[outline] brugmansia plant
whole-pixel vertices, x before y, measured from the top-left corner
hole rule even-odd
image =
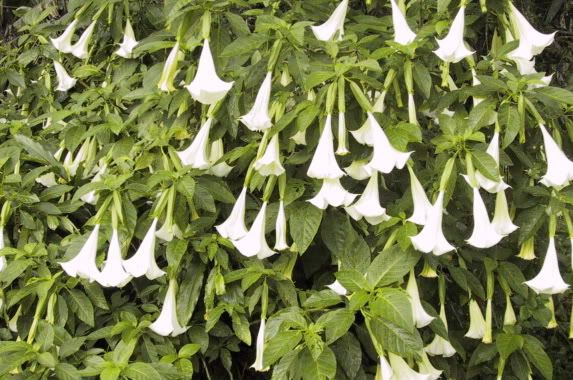
[[[572,352],[571,302],[573,174],[573,93],[555,84],[551,73],[537,72],[536,58],[560,36],[543,25],[532,25],[519,3],[508,0],[264,0],[88,0],[45,1],[14,9],[16,20],[0,47],[0,377],[20,379],[361,379],[568,378],[571,374],[549,352]]]

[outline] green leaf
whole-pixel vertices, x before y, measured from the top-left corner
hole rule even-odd
[[[72,309],[76,314],[80,320],[90,326],[94,326],[94,313],[93,306],[91,302],[87,296],[81,291],[77,289],[70,289],[68,290],[71,302],[70,305]]]
[[[524,339],[520,335],[503,333],[497,335],[495,341],[497,349],[502,359],[506,361],[513,352],[519,349],[521,349],[524,343]]]
[[[303,304],[303,308],[314,309],[322,309],[330,307],[342,302],[341,297],[332,291],[328,289],[313,293]]]
[[[519,132],[520,127],[521,123],[521,118],[516,106],[506,103],[501,106],[498,113],[498,119],[503,133],[502,148],[505,148],[511,144],[515,139]]]
[[[423,347],[423,343],[419,335],[418,331],[414,328],[409,331],[402,327],[383,318],[375,318],[370,318],[371,329],[375,339],[388,351],[401,355],[416,355]]]
[[[496,163],[492,156],[487,153],[483,151],[478,150],[474,150],[471,152],[472,156],[472,160],[477,170],[483,175],[489,179],[495,181],[499,181],[499,171]]]
[[[381,287],[401,280],[414,266],[418,261],[420,257],[420,254],[411,249],[402,250],[398,244],[388,249],[379,253],[374,259],[366,272],[366,278],[371,287]]]
[[[229,44],[224,48],[220,55],[222,57],[233,57],[241,55],[250,53],[256,50],[268,40],[268,36],[261,34],[253,34],[239,37]]]
[[[320,316],[316,323],[324,328],[326,337],[326,344],[330,345],[344,335],[350,328],[354,322],[355,318],[355,313],[347,309],[340,309],[328,312]]]
[[[408,296],[406,292],[400,289],[390,288],[383,288],[378,291],[374,300],[370,302],[370,310],[373,315],[383,318],[409,331],[413,331],[415,327],[412,314],[412,307]]]
[[[138,362],[129,364],[122,372],[122,375],[130,379],[135,380],[153,380],[160,379],[161,377],[157,370],[148,363]]]
[[[305,252],[313,241],[321,223],[323,211],[315,207],[311,204],[307,202],[295,202],[290,208],[289,225],[291,235],[296,246],[296,250],[301,254]]]
[[[251,345],[251,335],[249,327],[249,322],[244,314],[240,314],[234,311],[231,316],[232,318],[232,326],[236,336],[247,345]]]
[[[82,378],[79,374],[77,369],[72,365],[68,363],[57,363],[55,369],[56,377],[60,380],[79,380]]]
[[[193,264],[188,267],[184,273],[183,279],[180,283],[179,290],[177,294],[177,313],[180,323],[186,325],[191,318],[197,303],[202,289],[205,270],[205,265],[199,261],[194,261]]]
[[[570,91],[563,88],[552,87],[550,86],[547,86],[539,88],[535,90],[537,93],[549,98],[561,104],[573,105],[573,92]]]
[[[316,86],[325,82],[333,78],[337,73],[330,71],[312,71],[307,77],[305,83],[305,88],[307,91],[310,90]]]
[[[526,355],[529,360],[540,372],[546,379],[551,380],[553,376],[553,369],[551,360],[544,350],[541,342],[536,338],[532,336],[526,335],[523,336],[524,340],[523,349]]]
[[[429,100],[432,86],[432,79],[429,71],[425,65],[419,62],[416,62],[413,67],[413,75],[414,83],[421,92],[423,96]]]
[[[337,272],[336,275],[337,280],[350,292],[356,292],[362,290],[371,290],[372,288],[369,283],[366,279],[363,274],[353,269],[348,270],[342,270]]]
[[[15,135],[14,138],[18,143],[22,145],[27,152],[34,158],[40,162],[51,165],[57,167],[61,167],[61,164],[55,159],[53,155],[46,150],[41,144],[24,135]]]
[[[304,350],[299,356],[297,362],[297,373],[306,379],[314,379],[318,380],[327,379],[333,379],[336,373],[336,358],[330,347],[325,347],[325,348],[315,362],[309,350]]]
[[[302,339],[302,333],[299,331],[294,331],[291,330],[287,331],[280,331],[265,345],[264,358],[264,367],[269,366],[273,364],[282,357],[288,352],[294,349]]]

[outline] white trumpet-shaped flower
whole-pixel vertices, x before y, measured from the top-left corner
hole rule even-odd
[[[343,177],[344,173],[340,168],[336,160],[334,149],[331,118],[331,114],[328,114],[326,118],[324,128],[322,132],[313,157],[307,172],[307,175],[312,178],[323,179],[337,179]]]
[[[215,227],[220,235],[231,240],[237,240],[243,237],[247,234],[247,229],[244,222],[246,205],[246,199],[247,187],[243,187],[241,192],[228,218],[221,224]]]
[[[241,122],[247,126],[251,131],[261,131],[266,130],[272,127],[271,118],[269,114],[269,105],[271,93],[272,77],[272,72],[268,72],[265,77],[258,92],[253,105],[249,112],[240,118]]]
[[[374,128],[373,128],[369,118],[367,118],[363,125],[359,129],[352,131],[350,131],[353,136],[355,140],[361,144],[369,146],[373,146],[375,136],[374,135]]]
[[[65,92],[69,90],[75,86],[77,79],[71,77],[62,65],[58,62],[54,60],[54,66],[58,82],[58,86],[56,87],[56,91],[61,91]]]
[[[499,234],[496,230],[494,225],[490,221],[486,207],[479,192],[479,188],[473,188],[473,217],[474,227],[472,235],[467,241],[471,245],[477,248],[489,248],[497,244],[504,236]]]
[[[440,191],[434,204],[427,215],[426,222],[421,232],[417,235],[411,238],[411,242],[416,250],[426,253],[432,253],[437,256],[442,255],[455,249],[446,239],[443,233],[442,226],[443,202],[444,192]]]
[[[199,60],[197,71],[195,77],[192,82],[188,85],[186,87],[193,99],[203,104],[210,105],[215,103],[222,99],[233,86],[234,82],[226,82],[220,79],[216,71],[208,39],[205,39],[202,51]]]
[[[183,238],[183,233],[177,224],[173,221],[171,217],[167,217],[164,223],[160,229],[155,232],[155,236],[167,242],[172,241],[175,236],[179,239]]]
[[[410,28],[404,15],[398,6],[395,0],[391,0],[392,15],[392,19],[394,30],[394,41],[399,44],[404,45],[408,45],[414,41],[416,37],[416,34]]]
[[[211,125],[213,121],[213,118],[208,118],[206,122],[202,125],[190,146],[185,150],[177,152],[177,154],[184,165],[188,165],[197,169],[208,169],[211,165],[208,152],[209,146],[209,136]]]
[[[326,286],[328,287],[328,288],[337,294],[343,296],[347,295],[348,293],[347,289],[337,280],[334,281],[334,282]]]
[[[348,5],[349,0],[343,0],[336,8],[331,15],[327,21],[320,25],[316,26],[311,26],[312,31],[317,39],[323,41],[328,41],[333,39],[338,31],[338,39],[342,40],[344,33],[344,24],[347,11]]]
[[[158,267],[155,258],[155,238],[156,226],[158,221],[156,217],[152,222],[152,223],[138,249],[134,255],[129,259],[123,261],[123,266],[127,273],[128,273],[134,277],[140,277],[144,275],[150,280],[163,276],[166,273]]]
[[[0,226],[0,250],[4,248],[5,247],[4,236],[4,227],[2,226]],[[7,264],[7,262],[5,256],[0,256],[0,272],[2,272],[5,268]]]
[[[276,237],[276,241],[273,249],[280,250],[285,250],[289,248],[287,241],[287,224],[284,206],[284,201],[280,199],[278,212],[275,227]]]
[[[473,54],[474,52],[467,48],[464,40],[465,6],[461,6],[453,22],[447,35],[444,39],[438,40],[437,41],[439,48],[433,52],[443,61],[449,63],[456,63]]]
[[[344,168],[345,172],[352,178],[356,180],[363,180],[368,178],[372,175],[372,171],[367,165],[368,161],[353,161],[349,166]]]
[[[119,47],[114,53],[124,58],[133,58],[133,49],[138,45],[138,41],[135,38],[135,34],[129,19],[127,19],[122,42]]]
[[[179,42],[176,42],[169,54],[164,65],[160,79],[158,83],[158,87],[161,91],[166,92],[170,92],[175,90],[173,83],[177,70],[177,65],[179,58]]]
[[[211,143],[211,146],[209,154],[209,159],[210,167],[207,172],[214,175],[218,177],[226,177],[233,168],[225,162],[216,163],[224,154],[224,148],[222,139],[217,139]]]
[[[408,282],[406,290],[410,298],[410,302],[412,310],[412,314],[417,328],[421,328],[426,326],[430,324],[435,318],[427,313],[423,307],[421,301],[417,284],[413,270],[411,270],[409,276]]]
[[[95,281],[98,277],[100,273],[97,267],[96,262],[99,229],[100,225],[97,223],[79,252],[74,258],[66,262],[61,262],[60,264],[62,268],[69,276],[76,277],[76,276],[87,279],[91,282]]]
[[[559,270],[557,253],[555,246],[554,237],[550,237],[548,248],[541,270],[533,279],[525,282],[525,284],[535,291],[538,294],[546,294],[550,295],[555,294],[562,293],[568,289],[569,285],[563,281],[562,277]]]
[[[338,146],[335,154],[343,156],[350,153],[348,149],[347,132],[345,120],[345,112],[340,112],[338,116]]]
[[[519,40],[519,47],[507,55],[512,58],[520,58],[529,60],[534,56],[541,53],[545,48],[553,43],[556,32],[549,34],[543,34],[534,29],[524,16],[519,11],[510,1],[511,19],[517,34],[516,36]]]
[[[103,269],[98,275],[97,282],[104,287],[122,287],[128,283],[131,280],[132,276],[124,270],[122,263],[121,248],[119,240],[118,231],[113,228],[112,236],[110,241],[106,259]]]
[[[271,138],[271,139],[266,148],[265,152],[259,159],[255,161],[254,165],[254,169],[259,172],[262,176],[266,176],[273,175],[278,176],[282,174],[285,170],[280,161],[280,150],[279,146],[278,133]]]
[[[547,165],[547,171],[540,181],[542,183],[546,186],[559,187],[567,185],[569,181],[573,179],[573,162],[569,160],[543,125],[539,125],[542,132],[544,143],[545,153]]]
[[[53,46],[59,51],[63,53],[70,53],[72,50],[72,39],[76,29],[78,21],[77,19],[74,19],[66,28],[60,36],[56,38],[50,38]]]
[[[256,354],[255,361],[251,367],[257,371],[262,372],[268,370],[268,367],[264,367],[263,360],[264,362],[264,355],[263,357],[264,352],[265,342],[265,329],[266,323],[265,318],[261,318],[259,329],[257,336],[256,343]]]
[[[177,286],[175,278],[169,281],[169,286],[165,296],[164,302],[159,317],[148,327],[155,333],[162,336],[170,336],[174,337],[183,333],[189,328],[187,327],[181,326],[178,320],[176,308],[176,288]]]
[[[401,357],[392,353],[388,353],[391,368],[393,372],[392,380],[430,380],[432,377],[428,374],[424,374],[417,372],[411,368],[405,360]]]
[[[506,236],[510,234],[516,230],[519,226],[514,225],[510,217],[508,207],[506,196],[503,190],[496,194],[496,198],[494,215],[492,220],[492,224],[495,230],[498,234]]]
[[[469,338],[481,340],[484,336],[486,327],[486,322],[478,303],[472,298],[469,303],[470,324],[469,328],[467,332],[464,336]]]
[[[70,53],[80,59],[85,59],[88,55],[88,46],[96,24],[97,20],[94,20],[85,30],[81,35],[79,39],[72,47]]]
[[[379,358],[380,365],[376,375],[375,380],[390,380],[394,379],[393,375],[394,375],[392,368],[384,355],[380,355]]]
[[[438,356],[449,357],[455,355],[456,351],[449,341],[440,336],[436,334],[432,342],[423,349],[428,354],[432,356]],[[447,332],[448,326],[444,304],[441,304],[440,309],[440,318],[444,324]]]
[[[480,187],[490,193],[497,193],[506,189],[510,186],[504,182],[501,176],[497,182],[486,177],[477,169],[475,172],[475,178]],[[486,151],[494,160],[496,164],[497,169],[499,170],[499,132],[495,131],[490,142]],[[464,177],[470,186],[471,184],[468,177],[464,176]]]
[[[411,192],[413,204],[414,209],[412,215],[408,220],[413,223],[420,225],[424,225],[433,207],[426,194],[420,182],[416,176],[412,168],[409,165],[408,168],[410,177],[411,187]]]
[[[373,139],[373,155],[371,160],[368,164],[368,168],[384,173],[390,173],[395,168],[402,169],[409,158],[412,152],[400,152],[392,146],[386,135],[372,113],[368,113],[368,120],[367,122],[370,126]]]
[[[433,366],[429,359],[428,355],[423,351],[421,351],[421,353],[422,361],[418,362],[418,368],[420,373],[426,375],[430,376],[428,380],[435,380],[439,379],[443,371],[439,370],[434,367]]]
[[[345,206],[349,206],[354,200],[357,195],[350,193],[343,188],[338,178],[334,179],[324,179],[320,190],[312,199],[308,200],[311,203],[316,207],[324,210],[330,205],[334,207]]]
[[[265,236],[265,221],[267,202],[264,201],[250,229],[245,236],[237,240],[233,240],[233,243],[236,249],[243,255],[247,257],[251,257],[255,256],[261,259],[269,257],[277,253],[268,246]]]
[[[98,198],[97,194],[95,190],[93,190],[88,193],[80,197],[81,200],[89,204],[95,205],[97,202]],[[107,165],[106,164],[102,164],[96,173],[90,183],[94,183],[102,181],[101,180],[103,175],[107,169]]]
[[[359,220],[363,218],[372,225],[376,225],[391,218],[386,213],[386,208],[381,207],[379,199],[378,178],[378,174],[376,171],[371,177],[363,193],[357,201],[352,205],[345,208],[348,214],[355,220]]]

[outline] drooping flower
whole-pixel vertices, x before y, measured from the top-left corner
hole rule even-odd
[[[95,190],[93,190],[88,193],[80,197],[81,200],[89,204],[95,205],[98,199],[98,197]],[[100,166],[100,167],[96,173],[91,181],[91,183],[95,183],[101,181],[103,175],[107,169],[107,165],[105,163]]]
[[[408,168],[410,177],[411,187],[411,192],[413,204],[414,209],[412,215],[408,220],[413,223],[420,225],[424,225],[433,207],[426,194],[420,182],[417,178],[412,168],[409,165]]]
[[[254,169],[258,171],[262,176],[266,176],[273,175],[278,176],[282,174],[285,170],[280,161],[280,150],[279,146],[278,133],[271,138],[271,139],[266,148],[265,152],[259,159],[255,161],[254,165]]]
[[[70,76],[60,62],[54,61],[54,66],[58,82],[58,86],[56,87],[56,91],[61,91],[65,92],[69,90],[75,86],[77,79]]]
[[[345,121],[345,112],[340,112],[338,116],[338,146],[335,154],[343,156],[350,153],[348,149],[347,132]]]
[[[152,223],[138,249],[134,255],[129,259],[123,261],[123,266],[126,272],[135,277],[140,277],[144,275],[150,280],[163,276],[166,273],[158,267],[155,258],[155,236],[157,221],[158,221],[156,217],[152,222]]]
[[[372,171],[367,165],[368,161],[353,161],[349,166],[344,168],[345,172],[352,178],[356,180],[363,180],[368,178],[372,175]]]
[[[228,218],[221,224],[215,227],[220,235],[231,240],[237,240],[243,237],[247,234],[247,229],[244,222],[246,205],[246,197],[247,187],[243,187],[241,192]]]
[[[5,247],[4,236],[4,226],[0,226],[0,250],[4,248]],[[5,256],[0,256],[0,272],[2,272],[5,268],[7,264],[7,262]]]
[[[210,105],[215,103],[222,99],[233,86],[234,82],[226,82],[220,79],[217,75],[208,39],[205,39],[202,51],[199,60],[197,71],[195,77],[192,82],[188,85],[186,87],[193,99],[203,104]]]
[[[155,236],[163,240],[168,242],[172,241],[175,236],[179,239],[183,238],[183,234],[177,223],[174,222],[172,216],[168,216],[165,220],[161,228],[155,232]]]
[[[408,24],[404,14],[402,12],[395,1],[396,0],[391,0],[392,15],[392,19],[394,30],[394,42],[403,45],[408,45],[414,41],[416,37],[416,35],[411,29]]]
[[[485,319],[482,313],[478,303],[472,298],[469,303],[470,325],[465,337],[476,339],[482,339],[485,333],[486,325]]]
[[[411,242],[416,250],[426,253],[432,253],[437,256],[442,255],[455,249],[446,239],[443,233],[442,226],[443,200],[444,196],[444,192],[440,191],[435,202],[427,216],[425,225],[422,230],[418,235],[411,237]]]
[[[492,220],[492,224],[495,230],[498,234],[506,236],[510,234],[516,230],[519,226],[514,225],[510,217],[508,207],[507,200],[505,195],[505,191],[501,190],[496,195],[496,199],[494,215]]]
[[[316,207],[324,210],[330,205],[334,207],[345,206],[349,206],[354,200],[357,195],[350,193],[343,188],[338,178],[334,179],[324,179],[320,190],[312,199],[308,200],[311,203]]]
[[[254,103],[249,112],[240,118],[241,122],[247,126],[251,131],[261,131],[266,130],[272,127],[271,118],[269,114],[269,105],[271,93],[272,77],[272,72],[268,72],[258,92]]]
[[[213,120],[210,116],[206,122],[202,125],[190,146],[186,149],[177,153],[182,163],[197,169],[208,169],[211,165],[208,152],[209,144],[209,133]]]
[[[449,63],[456,63],[473,54],[474,52],[466,47],[464,39],[465,8],[466,6],[461,6],[454,20],[446,37],[440,40],[436,39],[439,46],[439,48],[433,52],[443,61]]]
[[[158,83],[158,87],[160,91],[166,92],[170,92],[175,90],[173,83],[177,70],[177,65],[179,58],[179,42],[176,42],[169,54],[164,65],[160,79]]]
[[[243,255],[247,257],[251,257],[255,256],[261,259],[269,257],[277,253],[268,246],[265,236],[265,219],[267,203],[264,201],[250,229],[244,237],[232,241],[236,249]]]
[[[433,366],[429,359],[428,355],[423,351],[421,351],[421,353],[422,361],[418,362],[418,368],[420,373],[429,376],[428,380],[436,380],[440,378],[443,371],[439,370],[434,367]]]
[[[412,314],[417,328],[421,328],[426,326],[432,322],[434,318],[426,312],[422,305],[420,298],[417,284],[413,270],[411,270],[409,276],[408,282],[406,290],[410,298],[410,302],[412,310]]]
[[[409,158],[412,152],[401,152],[394,148],[391,144],[383,130],[375,118],[373,114],[369,112],[367,124],[368,123],[371,129],[372,142],[373,148],[373,155],[371,160],[368,164],[368,168],[384,173],[390,173],[395,168],[402,169]]]
[[[448,357],[453,356],[456,352],[455,348],[451,344],[448,340],[436,334],[434,338],[430,344],[424,347],[424,351],[428,354],[432,356],[439,356]],[[448,327],[444,304],[440,304],[440,318],[444,324],[447,332]]]
[[[78,21],[77,19],[74,19],[66,28],[63,33],[59,37],[55,38],[50,38],[53,46],[59,51],[63,53],[70,53],[72,50],[72,39],[76,29]]]
[[[516,324],[517,320],[516,315],[512,306],[511,301],[510,295],[506,292],[506,307],[505,309],[503,322],[504,326],[511,326]]]
[[[256,356],[255,361],[250,368],[252,368],[260,372],[267,371],[269,367],[264,367],[263,361],[264,357],[263,358],[265,343],[265,329],[266,323],[265,318],[261,318],[259,329],[257,336],[256,343]]]
[[[543,125],[541,123],[539,126],[542,132],[544,143],[547,166],[547,171],[540,181],[540,182],[549,187],[562,187],[568,184],[569,181],[573,179],[573,162],[569,160]]]
[[[534,29],[524,16],[519,11],[511,2],[509,4],[511,12],[511,20],[517,33],[516,37],[519,39],[519,47],[507,55],[512,58],[520,58],[529,60],[534,56],[541,53],[545,48],[553,43],[556,32],[549,34],[543,34]]]
[[[71,48],[71,54],[75,56],[80,59],[85,59],[88,54],[88,46],[96,24],[97,20],[94,20],[85,30],[82,34],[79,39]]]
[[[390,352],[388,355],[389,357],[390,365],[393,371],[394,376],[390,379],[411,380],[431,380],[431,375],[419,373],[412,369],[405,360],[401,357],[397,355]]]
[[[388,361],[384,355],[383,354],[379,356],[380,367],[377,369],[377,373],[375,379],[376,380],[391,380],[395,377],[393,377],[394,373]]]
[[[316,26],[311,26],[312,31],[317,39],[323,41],[327,41],[332,40],[338,31],[338,39],[342,40],[344,33],[344,23],[347,11],[348,5],[349,0],[343,0],[336,8],[331,15],[327,21],[320,25]]]
[[[138,45],[138,41],[135,39],[135,35],[131,24],[129,19],[127,19],[122,42],[119,47],[114,53],[126,59],[133,57],[133,49]]]
[[[310,178],[325,179],[337,179],[343,177],[344,173],[340,168],[336,160],[333,143],[332,127],[331,122],[331,116],[329,113],[326,118],[324,128],[322,132],[312,160],[308,169],[307,174]]]
[[[506,189],[510,186],[504,182],[501,176],[498,181],[494,181],[486,177],[477,169],[475,172],[475,178],[479,186],[490,193],[497,193]],[[496,164],[496,167],[499,171],[499,132],[495,131],[490,142],[486,151],[494,160]],[[464,176],[465,180],[471,185],[468,176]]]
[[[534,247],[534,237],[532,236],[523,242],[520,248],[520,253],[516,256],[524,260],[532,260],[536,258]]]
[[[361,197],[352,205],[345,208],[348,214],[355,220],[359,220],[363,218],[370,224],[375,225],[390,219],[390,218],[386,213],[386,209],[380,206],[378,184],[378,173],[374,172],[369,181]]]
[[[98,276],[97,281],[101,286],[108,287],[118,287],[120,288],[124,286],[131,280],[132,276],[124,270],[122,263],[121,248],[117,229],[114,228],[113,230],[111,239],[109,243],[109,247],[104,267]]]
[[[157,334],[163,336],[170,336],[174,337],[183,333],[189,328],[187,327],[181,326],[178,320],[176,308],[176,290],[177,284],[175,279],[170,279],[169,285],[159,317],[148,327]]]
[[[373,146],[374,138],[374,129],[371,124],[369,118],[367,118],[363,125],[359,129],[352,131],[350,131],[353,136],[355,140],[361,144],[369,146]]]
[[[473,188],[473,217],[474,227],[472,236],[466,241],[471,245],[477,248],[489,248],[497,244],[504,236],[499,234],[496,230],[494,225],[490,221],[486,207],[479,192],[479,188]]]
[[[285,212],[284,205],[284,201],[280,199],[278,212],[275,226],[276,238],[274,249],[281,251],[281,250],[285,250],[289,248],[287,241],[287,225]]]
[[[209,159],[210,167],[206,173],[212,174],[218,177],[226,177],[233,168],[225,162],[216,163],[224,154],[224,150],[223,143],[222,139],[217,139],[211,143],[211,146],[209,154]]]
[[[96,280],[100,273],[96,265],[96,261],[99,229],[100,225],[97,223],[77,255],[72,259],[66,262],[61,262],[60,264],[63,270],[70,276],[84,278],[92,282]]]
[[[562,277],[559,270],[557,254],[555,246],[554,237],[550,237],[548,248],[541,271],[532,279],[524,283],[538,294],[546,294],[550,295],[555,294],[562,293],[568,289],[569,285],[563,281]]]
[[[347,295],[348,293],[347,289],[337,280],[334,281],[334,282],[326,286],[328,287],[328,288],[337,294],[343,296]]]

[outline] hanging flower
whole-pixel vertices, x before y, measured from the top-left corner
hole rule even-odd
[[[432,342],[423,349],[428,354],[432,356],[437,356],[450,357],[454,355],[456,351],[449,341],[440,336],[436,334]],[[448,327],[444,304],[440,304],[440,317],[447,331]]]
[[[163,240],[168,242],[172,241],[175,236],[179,239],[183,238],[183,233],[177,224],[173,221],[172,216],[168,216],[165,221],[161,228],[155,232],[155,236]]]
[[[555,246],[554,237],[550,237],[547,253],[544,259],[543,265],[537,276],[530,280],[524,283],[538,294],[544,294],[551,295],[565,292],[569,287],[569,285],[563,281],[562,277],[559,270],[557,254]]]
[[[355,140],[361,144],[369,146],[373,146],[374,138],[374,128],[373,128],[369,117],[358,130],[350,131],[353,136]]]
[[[356,203],[351,206],[345,208],[348,214],[355,220],[359,220],[363,218],[372,225],[376,225],[391,218],[386,213],[386,208],[381,207],[379,199],[378,180],[378,174],[376,171],[371,177],[363,193]]]
[[[479,188],[473,188],[473,215],[474,227],[472,236],[466,241],[471,245],[477,248],[489,248],[497,244],[503,237],[496,230],[494,225],[490,222],[487,210],[482,198],[479,192]]]
[[[348,293],[347,289],[337,280],[336,280],[331,284],[327,285],[328,288],[337,294],[343,296],[347,295]]]
[[[377,373],[375,379],[376,380],[390,380],[394,378],[393,376],[394,374],[392,368],[388,362],[385,356],[383,354],[379,356],[380,367],[377,369]]]
[[[123,266],[126,272],[136,278],[145,275],[150,281],[162,276],[166,273],[158,267],[155,260],[155,235],[157,222],[157,218],[154,218],[151,225],[139,247],[135,254],[129,259],[123,261]]]
[[[409,158],[412,152],[401,152],[395,149],[390,143],[386,135],[372,113],[368,113],[368,123],[371,129],[373,152],[372,160],[368,164],[368,169],[376,170],[382,173],[390,173],[395,168],[402,169]]]
[[[524,260],[532,260],[536,258],[535,252],[534,249],[534,237],[532,236],[523,242],[520,248],[520,253],[516,256]]]
[[[208,39],[205,39],[202,51],[199,60],[197,71],[195,77],[192,82],[188,85],[186,87],[193,99],[203,104],[209,105],[214,104],[223,98],[231,88],[234,82],[226,82],[220,79],[217,75]]]
[[[429,212],[427,216],[426,222],[422,230],[418,235],[411,237],[411,242],[416,250],[426,253],[432,253],[437,256],[442,255],[455,249],[446,239],[443,233],[442,226],[443,200],[444,196],[444,192],[440,191],[436,200]]]
[[[507,55],[511,58],[520,58],[529,60],[534,56],[541,53],[545,48],[553,43],[556,32],[549,34],[543,34],[534,29],[527,20],[510,1],[509,5],[511,13],[510,16],[517,34],[516,36],[519,40],[519,47]]]
[[[177,63],[179,59],[179,42],[176,42],[169,54],[166,61],[164,66],[162,72],[158,85],[159,90],[165,92],[170,92],[175,90],[173,83],[177,70]]]
[[[250,230],[243,237],[232,241],[236,248],[243,256],[250,257],[256,256],[260,259],[267,258],[277,253],[268,246],[265,236],[265,221],[267,202],[263,202],[262,206],[253,223]]]
[[[455,18],[447,35],[444,39],[438,40],[437,41],[439,48],[433,52],[443,61],[449,63],[456,63],[473,54],[474,52],[466,47],[464,39],[464,28],[465,6],[461,6]]]
[[[209,156],[209,164],[211,165],[207,172],[218,177],[226,177],[233,168],[226,163],[222,162],[217,164],[216,163],[224,154],[224,150],[223,143],[222,139],[217,139],[211,143],[211,146]]]
[[[197,169],[208,169],[211,165],[208,152],[209,144],[209,133],[213,120],[210,116],[206,122],[202,125],[190,146],[186,149],[177,153],[183,165],[187,165]]]
[[[106,259],[105,264],[97,279],[97,282],[104,287],[117,287],[121,288],[131,280],[132,276],[123,269],[121,252],[121,248],[119,240],[118,232],[114,227],[112,234]]]
[[[510,234],[516,230],[519,226],[514,225],[510,217],[508,207],[507,200],[505,195],[505,191],[501,190],[496,195],[496,199],[494,215],[492,220],[492,224],[496,232],[501,235],[506,236]]]
[[[231,240],[237,240],[243,237],[247,234],[247,229],[244,221],[246,205],[246,196],[247,188],[243,187],[241,192],[228,218],[221,224],[215,227],[220,235]]]
[[[331,123],[331,116],[329,113],[326,118],[324,128],[322,132],[312,160],[306,174],[311,178],[324,179],[337,179],[343,177],[344,173],[340,168],[336,160],[334,151],[332,130]]]
[[[394,31],[394,42],[403,45],[408,45],[412,43],[416,38],[416,34],[410,28],[404,15],[396,3],[395,0],[391,0],[392,15],[392,19]]]
[[[71,48],[71,54],[75,56],[80,59],[85,59],[88,54],[88,48],[89,42],[93,33],[97,20],[95,20],[88,26],[82,34],[79,39]]]
[[[260,372],[267,371],[268,367],[263,367],[263,358],[265,343],[265,327],[266,323],[265,318],[261,318],[259,330],[257,335],[256,346],[256,358],[254,364],[250,367]]]
[[[417,363],[419,371],[421,374],[429,376],[427,380],[436,380],[440,378],[443,371],[439,370],[434,367],[433,366],[429,359],[428,355],[423,351],[421,351],[421,353],[422,361]]]
[[[249,112],[240,118],[241,122],[247,126],[251,131],[261,131],[266,130],[272,127],[271,118],[269,114],[269,105],[271,93],[272,77],[272,72],[268,72],[258,92],[254,103]]]
[[[338,116],[338,146],[335,154],[343,156],[350,153],[348,149],[347,135],[347,131],[345,123],[345,112],[340,112]]]
[[[5,248],[4,235],[4,226],[0,226],[0,250],[4,248]],[[0,272],[2,272],[5,268],[7,264],[7,262],[5,256],[0,256]]]
[[[287,228],[286,217],[284,207],[284,201],[280,199],[278,213],[275,226],[276,238],[274,249],[281,251],[281,250],[285,250],[289,248],[287,241]]]
[[[414,210],[411,217],[407,220],[413,223],[420,225],[424,225],[432,209],[432,205],[427,196],[420,182],[417,178],[412,168],[408,166],[409,175],[410,175],[411,188],[411,192]]]
[[[486,327],[486,323],[478,303],[472,298],[469,303],[470,324],[469,328],[467,332],[464,336],[469,338],[481,340],[484,336]]]
[[[97,223],[77,255],[72,259],[66,262],[61,262],[60,264],[63,270],[70,276],[84,278],[92,282],[98,278],[100,273],[96,265],[96,261],[99,229],[100,225]]]
[[[95,205],[98,199],[98,197],[95,190],[93,190],[88,193],[80,197],[80,199],[86,203],[90,204]],[[100,167],[96,173],[91,181],[91,183],[95,183],[100,182],[103,175],[107,169],[107,165],[105,163],[100,166]]]
[[[506,292],[506,306],[504,314],[504,318],[503,322],[504,326],[512,326],[516,324],[517,320],[515,313],[512,306],[511,301],[510,295]]]
[[[134,32],[131,24],[129,19],[127,19],[122,42],[119,47],[114,53],[126,59],[133,57],[133,49],[138,45],[138,41],[135,38]]]
[[[280,150],[279,146],[278,133],[271,138],[271,139],[266,148],[266,150],[262,157],[255,161],[254,165],[254,169],[259,172],[262,176],[266,176],[273,175],[278,176],[282,174],[285,170],[280,161]]]
[[[175,279],[170,279],[169,285],[159,317],[148,327],[155,333],[162,336],[170,336],[174,337],[183,333],[189,328],[179,325],[176,308],[176,290],[177,284]]]
[[[349,166],[344,168],[344,171],[352,178],[356,180],[363,180],[368,178],[372,176],[372,171],[367,165],[368,161],[353,161]]]
[[[475,178],[480,187],[490,193],[497,193],[506,189],[510,186],[504,182],[502,176],[498,181],[494,181],[486,177],[477,169],[475,172]],[[495,131],[490,142],[486,151],[487,154],[493,158],[496,164],[496,168],[499,172],[499,132]],[[468,176],[464,175],[465,180],[471,185]]]
[[[392,370],[394,375],[391,379],[410,380],[429,380],[431,375],[422,374],[417,372],[411,368],[403,358],[390,352],[388,353],[390,364]]]
[[[324,210],[330,205],[334,207],[345,206],[349,206],[354,200],[357,195],[348,192],[341,186],[339,178],[335,179],[324,179],[320,190],[312,199],[308,200],[311,203],[316,207]]]
[[[62,34],[57,38],[50,38],[53,46],[59,51],[63,53],[70,53],[72,50],[72,39],[76,29],[78,21],[77,19],[74,19],[66,28]]]
[[[544,186],[561,187],[567,185],[570,180],[573,179],[573,162],[569,160],[543,125],[541,123],[539,126],[542,132],[544,143],[546,160],[547,162],[547,171],[540,181]]]
[[[421,328],[426,326],[430,324],[435,318],[429,315],[425,310],[422,305],[419,293],[417,284],[413,270],[410,270],[409,278],[406,290],[410,298],[410,302],[412,310],[412,314],[417,328]]]
[[[348,0],[343,0],[337,7],[329,18],[326,22],[318,26],[311,26],[312,31],[317,39],[323,41],[328,41],[333,39],[338,31],[338,39],[342,40],[344,33],[344,23],[347,11],[348,5]]]
[[[58,86],[56,87],[56,91],[61,91],[65,92],[69,90],[75,86],[77,79],[70,76],[62,65],[58,62],[54,60],[54,66],[56,73],[58,82]]]

